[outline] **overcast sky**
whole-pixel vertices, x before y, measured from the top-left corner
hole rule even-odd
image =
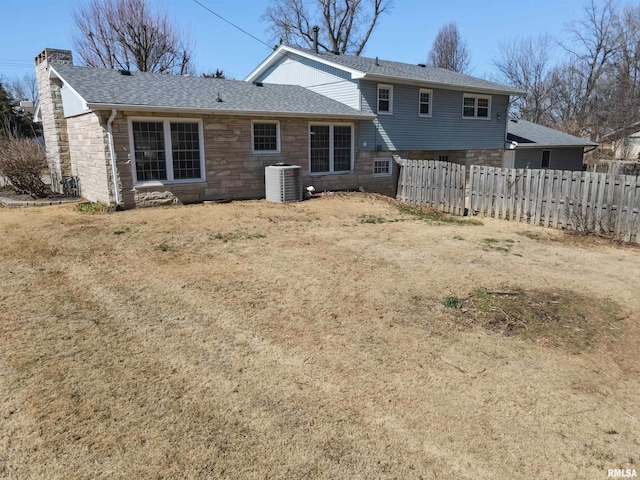
[[[567,21],[582,16],[584,0],[483,0],[396,0],[389,14],[384,15],[369,41],[363,55],[410,63],[423,63],[440,26],[451,21],[457,22],[461,34],[468,44],[471,57],[472,74],[488,78],[497,75],[491,61],[496,58],[500,41],[543,33],[562,38]],[[0,0],[0,16],[3,20],[0,32],[0,77],[12,78],[33,71],[33,58],[44,48],[72,49],[72,37],[74,29],[71,13],[78,4],[78,0]],[[199,72],[221,69],[231,78],[242,79],[270,53],[270,49],[224,22],[190,0],[148,0],[165,10],[180,28],[188,31],[195,45],[195,63]],[[269,43],[268,25],[260,19],[269,1],[249,0],[199,0],[214,11],[258,37]]]

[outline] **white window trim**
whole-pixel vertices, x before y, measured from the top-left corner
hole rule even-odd
[[[549,149],[543,149],[541,155],[541,169],[551,169],[551,150]],[[545,167],[543,166],[544,152],[547,151],[549,152],[549,166]]]
[[[353,123],[314,122],[310,122],[308,125],[308,161],[309,175],[312,176],[337,175],[350,174],[354,173],[355,143],[355,128]],[[311,127],[326,125],[330,127],[329,136],[329,171],[321,172],[311,172]],[[350,170],[346,171],[334,171],[334,126],[347,126],[351,127],[351,159]]]
[[[377,88],[376,92],[377,98],[377,114],[384,115],[393,115],[393,85],[383,84],[377,84]],[[380,89],[389,89],[389,111],[380,111],[379,107],[380,105],[380,99],[379,95],[380,93]]]
[[[418,101],[418,116],[420,117],[429,118],[427,117],[432,117],[433,107],[433,90],[429,89],[420,88],[419,90]],[[421,106],[423,102],[421,102],[421,96],[424,92],[429,94],[429,114],[424,114],[420,113],[421,109]]]
[[[267,155],[280,154],[281,152],[280,122],[277,120],[252,120],[251,125],[251,139],[252,153],[255,155]],[[276,124],[276,140],[277,150],[255,150],[254,133],[254,124]]]
[[[487,95],[468,93],[463,93],[462,112],[462,119],[479,120],[490,120],[492,112],[492,95]],[[477,114],[478,110],[477,99],[488,99],[488,117],[478,117]],[[465,106],[464,101],[465,98],[472,98],[476,99],[474,109],[474,116],[465,116],[464,113]]]
[[[206,182],[204,139],[203,120],[198,118],[148,117],[128,117],[128,124],[129,142],[132,176],[135,186],[156,186],[170,184],[199,183]],[[167,171],[167,180],[139,181],[137,179],[134,139],[132,122],[162,122],[165,145],[165,159]],[[201,177],[196,179],[184,179],[174,180],[173,175],[173,159],[171,154],[172,150],[170,123],[198,123],[200,158],[200,165]]]
[[[392,176],[393,172],[393,160],[390,158],[374,158],[373,161],[373,177],[387,177]],[[388,173],[375,173],[375,166],[376,162],[380,162],[383,161],[387,161],[388,163],[389,169]]]

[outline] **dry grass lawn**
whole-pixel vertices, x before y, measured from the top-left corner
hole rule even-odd
[[[448,478],[465,479],[606,478],[608,468],[640,468],[640,249],[497,220],[484,220],[481,226],[440,223],[399,211],[391,201],[356,193],[283,206],[259,201],[86,215],[69,206],[0,211],[0,478],[236,478],[247,479]],[[443,306],[446,298],[460,301],[462,309]]]

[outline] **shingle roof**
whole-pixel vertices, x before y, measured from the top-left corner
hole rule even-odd
[[[339,55],[324,52],[318,53],[310,49],[287,47],[294,51],[299,51],[316,57],[322,60],[364,73],[366,77],[387,77],[391,80],[398,80],[424,82],[429,84],[496,92],[507,94],[522,94],[527,92],[509,86],[440,68],[428,66],[423,66],[367,57],[348,55]]]
[[[131,72],[130,76],[123,75],[117,70],[57,64],[51,66],[57,75],[83,98],[91,108],[96,108],[100,105],[130,107],[135,106],[158,109],[179,109],[199,111],[218,111],[223,112],[279,114],[344,117],[372,117],[355,109],[299,86],[265,84],[261,87],[242,81],[137,72]],[[217,102],[218,94],[222,101]]]
[[[597,143],[556,130],[524,120],[519,119],[517,120],[509,120],[507,128],[507,140],[517,142],[521,146],[550,146],[597,146]]]

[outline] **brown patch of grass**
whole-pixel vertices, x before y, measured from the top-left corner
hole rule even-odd
[[[604,470],[637,462],[637,423],[640,401],[639,327],[634,317],[614,321],[610,346],[599,330],[589,339],[594,346],[577,355],[524,338],[520,331],[508,338],[468,326],[441,303],[447,295],[485,285],[488,291],[549,292],[551,285],[562,285],[594,301],[608,299],[630,311],[640,311],[640,257],[623,248],[581,249],[559,242],[533,242],[515,235],[518,225],[493,219],[462,231],[460,225],[413,220],[392,202],[373,195],[349,194],[284,205],[258,201],[126,211],[100,216],[80,214],[71,206],[3,212],[0,218],[0,476],[4,478],[378,478],[488,478],[516,480],[541,477],[598,478]],[[482,247],[488,239],[517,240],[521,257]],[[407,219],[362,225],[359,218]]]
[[[585,296],[577,292],[560,288],[547,290],[495,292],[479,289],[459,304],[464,318],[490,331],[499,333],[506,336],[517,336],[547,346],[566,349],[572,353],[582,353],[591,351],[602,342],[615,343],[625,333],[619,323],[625,316],[618,305],[610,300]]]

